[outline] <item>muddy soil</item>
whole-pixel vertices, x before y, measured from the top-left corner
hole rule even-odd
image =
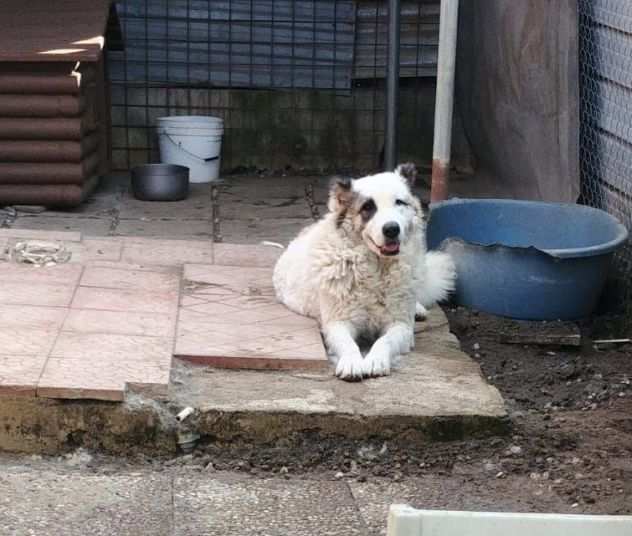
[[[446,310],[453,332],[459,337],[463,349],[479,362],[484,375],[500,390],[507,404],[511,422],[509,436],[422,445],[400,441],[394,444],[307,440],[299,448],[281,443],[265,448],[246,445],[230,447],[207,444],[183,460],[171,463],[191,463],[214,470],[245,471],[255,475],[282,475],[286,478],[341,478],[365,481],[404,481],[417,477],[439,479],[447,485],[470,490],[468,497],[455,501],[453,496],[446,496],[443,507],[464,508],[471,504],[482,504],[489,508],[515,507],[517,498],[522,510],[610,513],[632,513],[632,345],[622,345],[596,350],[590,342],[591,337],[613,336],[607,332],[595,333],[595,324],[581,324],[582,347],[558,347],[502,343],[503,333],[512,330],[511,322],[459,308]]]

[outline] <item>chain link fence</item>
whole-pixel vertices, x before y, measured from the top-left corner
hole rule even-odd
[[[579,0],[580,18],[580,62],[581,112],[580,157],[582,184],[582,202],[605,210],[619,219],[628,229],[632,231],[632,2],[628,0]],[[616,257],[615,267],[619,282],[619,296],[628,318],[632,318],[632,245],[629,241]]]

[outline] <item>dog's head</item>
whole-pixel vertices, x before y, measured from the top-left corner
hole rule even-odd
[[[421,221],[422,215],[420,203],[411,191],[417,173],[414,164],[402,164],[393,172],[386,172],[354,180],[343,178],[334,178],[331,188],[329,202],[329,210],[337,214],[338,222],[349,221],[353,232],[357,233],[371,250],[380,256],[391,257],[399,254],[401,246],[406,243],[412,233],[413,227]]]

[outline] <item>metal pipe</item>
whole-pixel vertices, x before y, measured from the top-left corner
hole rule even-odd
[[[388,47],[386,93],[385,138],[384,163],[387,171],[393,171],[397,165],[398,151],[398,126],[399,104],[399,78],[400,56],[400,0],[389,0],[388,21]]]
[[[458,23],[458,14],[459,0],[441,0],[437,80],[435,111],[433,157],[432,172],[431,202],[446,200],[448,193],[448,184],[451,154],[452,130],[454,91]]]

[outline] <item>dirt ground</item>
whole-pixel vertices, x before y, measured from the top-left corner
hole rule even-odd
[[[483,372],[492,384],[498,387],[506,401],[511,421],[511,431],[507,436],[422,445],[409,443],[404,439],[396,444],[323,442],[306,440],[300,448],[282,444],[254,449],[246,445],[230,448],[208,444],[184,460],[170,462],[213,466],[218,471],[244,471],[258,476],[284,475],[288,478],[343,478],[361,482],[390,482],[405,482],[411,479],[430,479],[447,492],[432,502],[432,507],[447,508],[519,509],[525,511],[557,511],[618,514],[632,513],[632,345],[622,345],[600,350],[594,349],[589,338],[609,333],[595,333],[595,324],[583,324],[581,328],[584,343],[579,349],[500,343],[503,332],[511,328],[511,322],[460,308],[446,308],[452,331],[459,337],[463,349],[479,362]]]

